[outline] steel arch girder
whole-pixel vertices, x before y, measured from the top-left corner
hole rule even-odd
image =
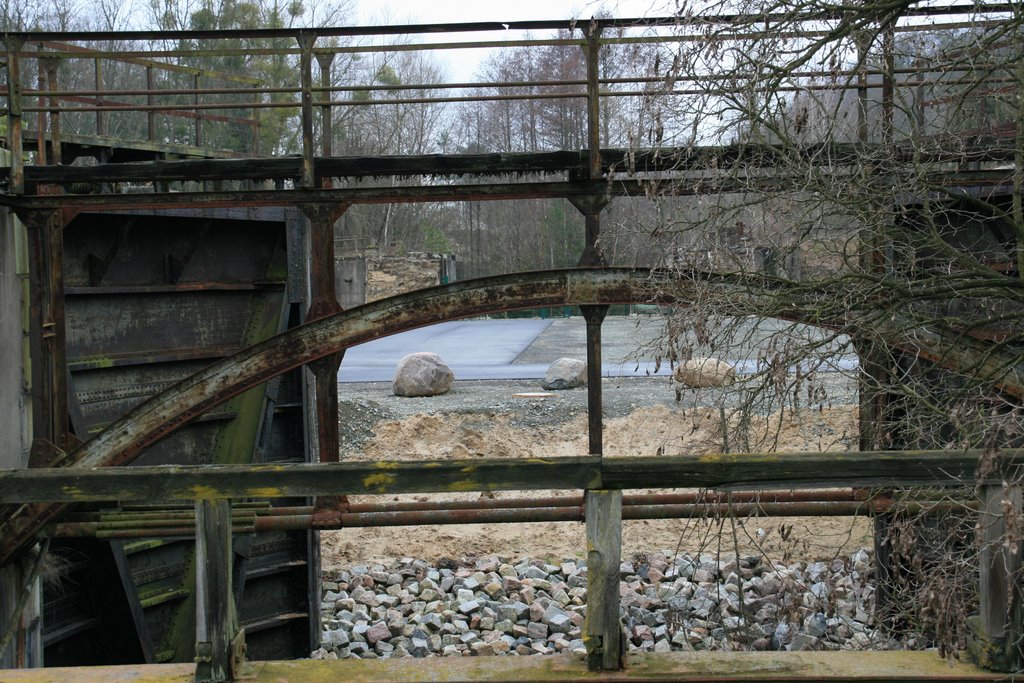
[[[388,298],[345,311],[293,329],[219,361],[143,403],[72,453],[73,467],[98,467],[130,463],[141,451],[212,408],[242,392],[302,365],[372,339],[432,324],[486,313],[553,306],[643,303],[677,304],[696,300],[710,286],[717,290],[720,304],[733,297],[744,298],[765,291],[763,282],[751,282],[741,274],[690,273],[683,276],[640,268],[579,268],[519,273],[458,282]],[[892,347],[916,354],[944,367],[990,381],[998,389],[1024,399],[1024,366],[1013,352],[998,351],[991,345],[968,339],[949,340],[918,333],[909,337],[896,322],[876,333],[891,340]],[[38,503],[22,506],[0,523],[0,567],[30,542],[45,524],[55,518],[67,506]],[[849,321],[820,320],[810,311],[788,308],[770,313],[782,319],[840,328]]]

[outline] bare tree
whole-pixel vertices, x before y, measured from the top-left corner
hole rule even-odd
[[[912,3],[870,2],[838,6],[813,1],[724,3],[679,13],[678,47],[657,59],[666,85],[648,98],[643,142],[671,146],[682,181],[649,174],[650,193],[660,205],[655,226],[635,224],[637,232],[657,237],[668,268],[703,285],[704,293],[672,314],[661,354],[672,363],[703,355],[727,356],[739,346],[753,347],[757,355],[737,390],[724,405],[735,443],[748,450],[772,447],[772,429],[761,443],[750,443],[750,420],[800,406],[828,406],[826,373],[843,372],[859,386],[861,448],[1000,448],[1022,444],[1024,388],[1024,224],[1022,213],[1024,15],[1016,5],[988,14],[961,7],[954,16],[927,16]],[[951,653],[962,640],[971,597],[962,582],[942,592],[919,574],[914,587],[943,595],[944,605],[921,598],[927,609],[918,616],[941,647]]]

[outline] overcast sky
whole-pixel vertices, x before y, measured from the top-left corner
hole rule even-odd
[[[489,0],[357,0],[357,23],[364,25],[496,21],[500,22],[557,19],[587,19],[601,11],[615,17],[638,17],[670,14],[675,4],[674,0],[518,0],[498,2]],[[486,56],[486,50],[437,51],[438,58],[448,63],[450,81],[472,81],[480,61]],[[460,41],[500,39],[494,32],[481,34],[461,34],[456,38]],[[415,39],[438,42],[438,36]]]

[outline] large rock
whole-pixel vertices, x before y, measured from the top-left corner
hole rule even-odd
[[[412,397],[433,396],[443,394],[449,391],[453,385],[454,375],[452,371],[437,354],[426,352],[418,352],[403,357],[398,364],[392,386],[394,395],[399,396]]]
[[[681,387],[696,388],[718,387],[731,385],[735,381],[736,373],[735,368],[730,364],[715,358],[709,358],[690,359],[676,367],[673,373],[673,379],[676,385],[677,394]]]
[[[584,361],[571,358],[559,358],[548,368],[542,385],[545,390],[557,390],[577,388],[586,384],[587,367]]]

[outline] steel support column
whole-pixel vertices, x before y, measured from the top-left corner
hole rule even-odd
[[[34,351],[32,355],[37,361],[33,363],[33,386],[34,440],[33,453],[37,454],[39,446],[48,444],[45,449],[67,449],[68,421],[67,375],[65,351],[64,289],[63,280],[63,212],[58,210],[46,211],[25,210],[17,215],[27,228],[30,247],[31,335]],[[43,463],[38,461],[33,464],[52,464],[45,457]]]
[[[324,158],[333,156],[333,132],[332,109],[330,105],[323,105],[321,109],[321,154]],[[335,55],[334,53],[317,53],[316,58],[320,71],[320,83],[322,90],[322,96],[329,100],[329,89],[332,84],[332,65]],[[330,178],[313,179],[319,182],[319,187],[332,187],[332,182]]]
[[[325,318],[341,312],[342,308],[337,300],[334,249],[334,224],[347,209],[349,204],[312,204],[303,206],[302,210],[308,221],[309,234],[307,259],[309,278],[310,302],[305,319],[307,323]],[[345,352],[341,351],[319,359],[308,365],[314,384],[313,401],[315,405],[315,429],[310,430],[316,437],[315,447],[319,462],[337,462],[339,458],[338,409],[337,375]],[[343,509],[345,498],[321,497],[317,500],[317,509]]]
[[[300,183],[303,188],[311,188],[315,186],[314,169],[314,144],[312,90],[312,49],[316,39],[316,34],[300,31],[298,38],[300,53],[301,109],[302,171]]]
[[[51,95],[49,99],[50,113],[50,141],[52,164],[57,165],[63,164],[63,159],[61,135],[61,120],[59,100]],[[47,84],[50,91],[59,91],[58,74],[59,59],[54,58],[45,58],[45,68]]]

